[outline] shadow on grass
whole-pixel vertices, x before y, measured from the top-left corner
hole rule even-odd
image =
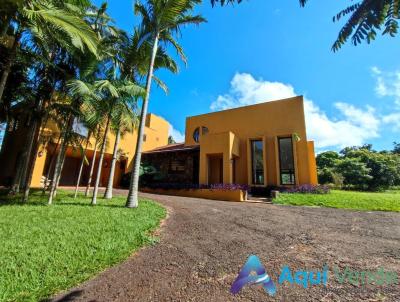
[[[51,302],[49,301],[58,302],[69,302],[73,301],[77,298],[81,296],[83,292],[83,290],[75,290],[71,292],[58,299],[54,300],[50,298],[51,299],[44,299],[39,302]],[[94,300],[91,301],[95,302]]]

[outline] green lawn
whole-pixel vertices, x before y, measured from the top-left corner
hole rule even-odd
[[[80,196],[76,201],[71,197],[71,193],[60,192],[57,197],[53,206],[46,206],[46,197],[37,192],[32,195],[29,205],[20,205],[8,197],[0,196],[0,301],[38,301],[60,291],[71,287],[91,277],[102,270],[127,258],[134,251],[143,245],[155,242],[155,238],[151,237],[151,231],[155,229],[166,214],[165,209],[153,202],[146,200],[141,200],[137,209],[128,209],[124,207],[126,198],[120,197],[115,198],[111,201],[99,200],[98,206],[89,206],[90,200]]]
[[[304,206],[318,206],[350,209],[363,210],[396,211],[400,211],[400,190],[389,190],[385,192],[361,192],[349,191],[333,190],[328,194],[302,194],[298,193],[294,194],[280,194],[279,198],[273,201],[274,203]]]

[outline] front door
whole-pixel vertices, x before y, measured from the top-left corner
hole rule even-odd
[[[209,156],[208,160],[209,162],[209,168],[208,183],[211,184],[219,184],[223,183],[223,156],[221,155],[212,155],[214,156]]]

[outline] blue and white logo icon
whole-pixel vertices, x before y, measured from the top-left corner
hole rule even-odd
[[[238,276],[234,282],[231,287],[231,293],[236,294],[246,285],[255,285],[259,284],[263,286],[265,290],[270,296],[274,296],[276,292],[276,287],[270,276],[266,273],[265,269],[260,260],[257,256],[251,254],[239,273]],[[252,274],[253,271],[256,275]]]

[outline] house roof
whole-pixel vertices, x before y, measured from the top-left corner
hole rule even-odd
[[[183,143],[175,143],[177,144],[172,144],[156,148],[155,149],[143,152],[145,154],[163,153],[168,152],[179,152],[186,151],[199,150],[200,147],[197,145],[186,145]]]

